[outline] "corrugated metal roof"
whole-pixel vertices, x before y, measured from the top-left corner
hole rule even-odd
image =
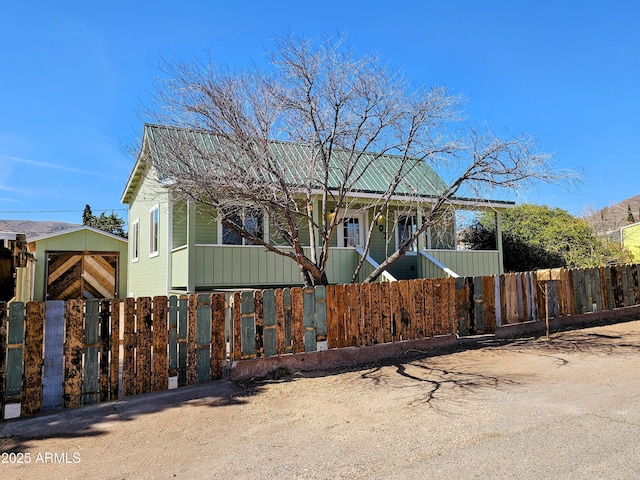
[[[222,136],[202,131],[147,124],[145,128],[145,135],[154,156],[170,155],[176,144],[183,144],[187,147],[195,147],[201,152],[212,155],[226,154],[233,157],[233,146],[225,143]],[[350,186],[349,191],[377,194],[385,194],[398,169],[402,166],[403,158],[395,155],[382,155],[365,152],[356,152],[361,158],[350,178],[358,179]],[[311,178],[321,179],[321,167],[315,166],[316,172],[309,175],[308,168],[314,168],[313,161],[314,149],[310,146],[278,141],[269,141],[270,156],[289,174],[291,183],[302,182]],[[416,195],[424,197],[437,196],[447,185],[425,161],[410,159],[402,168],[408,171],[396,189],[395,195]],[[338,150],[332,154],[329,173],[329,189],[337,189],[342,182],[344,164],[349,160],[350,151]],[[319,181],[313,187],[321,187]]]

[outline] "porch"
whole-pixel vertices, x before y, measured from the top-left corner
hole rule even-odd
[[[244,288],[293,286],[302,285],[298,265],[290,258],[273,253],[260,246],[214,245],[196,245],[194,251],[190,252],[189,247],[185,245],[171,250],[170,276],[172,289],[189,291],[206,290],[221,288]],[[425,250],[410,259],[416,262],[416,278],[435,278],[453,276],[466,276],[489,275],[502,273],[502,262],[499,251],[433,250]],[[332,247],[327,266],[327,276],[330,284],[342,284],[351,283],[353,273],[362,254],[361,250],[357,248]],[[378,265],[371,257],[367,256],[357,280],[362,282]],[[396,281],[393,276],[385,272],[378,281]]]

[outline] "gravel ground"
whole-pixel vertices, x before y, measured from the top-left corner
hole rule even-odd
[[[300,374],[281,371],[283,378],[236,384],[224,381],[27,419],[7,421],[0,426],[0,478],[25,479],[89,478],[108,479],[166,478],[313,479],[484,478],[639,478],[640,462],[640,321],[559,333],[548,339],[524,339],[501,342],[486,339],[448,354],[433,356],[416,351],[414,356],[348,370]]]

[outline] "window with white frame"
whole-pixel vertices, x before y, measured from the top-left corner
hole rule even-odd
[[[338,227],[338,246],[343,247],[362,247],[365,243],[365,239],[366,219],[364,214],[351,211],[346,211]]]
[[[150,236],[149,240],[150,240],[149,246],[150,256],[157,256],[159,253],[159,206],[157,205],[150,210],[149,215]]]
[[[416,233],[417,229],[416,216],[403,214],[397,216],[396,234],[396,251]],[[413,252],[417,252],[418,244],[417,240],[414,240],[409,248],[408,253]]]
[[[265,213],[260,209],[248,207],[239,207],[226,217],[235,224],[242,227],[254,237],[266,240],[265,233]],[[225,224],[221,225],[221,234],[222,244],[229,245],[252,245],[253,243],[245,239]]]
[[[132,258],[132,262],[138,261],[139,257],[139,219],[137,219],[132,223],[130,231],[132,250],[131,254]]]

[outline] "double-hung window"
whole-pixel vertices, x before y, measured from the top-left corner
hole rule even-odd
[[[362,247],[365,242],[366,214],[356,211],[346,210],[338,226],[338,237],[337,241],[339,247]]]
[[[150,234],[149,243],[149,252],[150,257],[157,256],[159,255],[159,206],[157,205],[150,210],[149,215]]]
[[[396,240],[396,249],[398,249],[408,241],[417,231],[416,216],[412,215],[400,215],[397,217]],[[417,242],[415,239],[411,244],[408,252],[417,252]]]
[[[265,223],[263,210],[249,207],[240,207],[226,217],[233,223],[245,229],[252,236],[263,239],[265,238],[265,231],[264,227]],[[237,233],[231,228],[222,223],[222,243],[226,245],[252,245],[253,243],[245,239]]]

